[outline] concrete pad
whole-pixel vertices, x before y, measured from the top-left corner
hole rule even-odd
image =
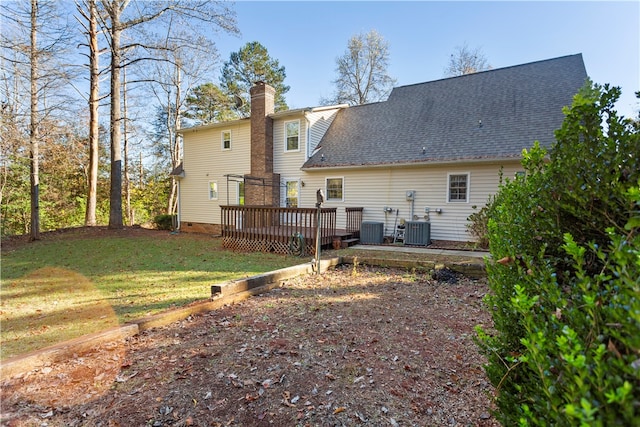
[[[388,245],[355,245],[350,248],[362,250],[379,251],[399,252],[419,254],[450,256],[455,256],[475,258],[481,258],[490,257],[490,253],[481,251],[452,250],[446,249],[430,249],[426,247]]]

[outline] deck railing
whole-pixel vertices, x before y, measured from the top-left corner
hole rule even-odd
[[[229,248],[233,250],[304,254],[314,254],[316,245],[317,219],[318,212],[316,208],[295,208],[252,206],[221,206],[222,216],[222,231],[223,247]],[[336,208],[320,208],[320,241],[322,246],[331,245],[336,231]]]
[[[346,217],[346,232],[351,233],[354,238],[360,238],[360,229],[362,221],[363,215],[363,207],[345,207]]]

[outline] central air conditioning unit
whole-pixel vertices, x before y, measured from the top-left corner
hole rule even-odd
[[[411,221],[406,223],[405,228],[404,245],[418,245],[425,246],[431,243],[430,235],[430,227],[431,223],[423,221]]]
[[[381,244],[383,241],[384,224],[381,222],[362,222],[360,232],[360,243],[365,244]]]

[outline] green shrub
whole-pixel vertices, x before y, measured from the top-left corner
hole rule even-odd
[[[467,219],[467,230],[469,233],[475,240],[476,245],[481,248],[486,249],[489,247],[489,228],[488,226],[490,213],[496,203],[494,194],[488,197],[487,203],[478,210],[476,212],[477,206],[472,206],[474,211]],[[499,175],[499,185],[502,186],[503,182],[503,171],[501,168]]]
[[[490,205],[492,203],[491,198],[488,203],[484,206],[470,214],[468,218],[467,229],[469,233],[475,240],[475,244],[479,247],[484,249],[488,248],[489,242],[488,224]],[[473,209],[477,209],[477,207],[473,205]]]
[[[154,224],[158,230],[172,230],[174,227],[173,222],[176,215],[161,214],[154,217]]]
[[[485,371],[496,388],[497,418],[505,425],[640,425],[640,202],[640,142],[637,122],[618,117],[614,107],[620,93],[618,88],[588,84],[574,99],[572,107],[566,110],[562,128],[556,132],[556,142],[550,151],[550,161],[546,161],[546,152],[537,144],[523,155],[525,175],[503,184],[487,208],[490,251],[495,262],[488,263],[487,269],[491,291],[485,300],[494,318],[494,331],[479,329],[477,341],[488,360]]]

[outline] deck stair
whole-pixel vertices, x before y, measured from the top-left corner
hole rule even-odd
[[[353,235],[354,233],[343,230],[336,230],[333,240],[333,249],[344,249],[359,243],[359,238]]]

